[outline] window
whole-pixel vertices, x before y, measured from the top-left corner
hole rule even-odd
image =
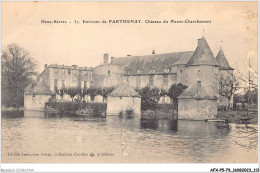
[[[163,82],[164,86],[168,86],[168,75],[163,75]]]
[[[84,81],[84,89],[88,88],[87,87],[87,81]]]
[[[110,70],[108,70],[108,74],[110,75]]]
[[[214,70],[215,75],[218,75],[219,70],[218,69],[216,66]]]
[[[72,73],[71,72],[70,68],[69,70],[68,68],[68,74]]]
[[[141,83],[140,76],[136,76],[136,88],[139,89],[140,89],[141,84],[139,83]]]
[[[65,69],[64,70],[63,68],[62,73],[65,73]]]
[[[32,101],[35,101],[35,94],[33,94],[32,99]]]
[[[65,80],[62,80],[62,87],[65,88]]]
[[[55,67],[55,73],[59,72],[58,71],[57,67],[56,69]]]
[[[149,75],[149,84],[152,85],[154,84],[154,75]]]
[[[54,89],[57,89],[57,84],[58,82],[56,78],[54,81]]]

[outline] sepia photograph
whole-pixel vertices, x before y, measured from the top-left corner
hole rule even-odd
[[[1,6],[1,163],[56,163],[167,163],[171,164],[186,163],[258,163],[258,2],[242,1],[218,2],[208,1],[200,2],[190,1],[168,2],[150,1],[136,2],[73,1],[2,1]],[[257,168],[251,172],[258,172]]]

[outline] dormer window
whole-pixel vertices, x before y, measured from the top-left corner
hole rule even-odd
[[[142,69],[138,69],[137,72],[139,74],[141,74],[142,73]]]
[[[155,69],[157,68],[153,67],[150,67],[150,73],[155,73]]]
[[[125,74],[129,74],[130,72],[130,70],[126,65],[125,70]]]
[[[169,73],[169,68],[168,67],[164,67],[163,70],[164,73]]]

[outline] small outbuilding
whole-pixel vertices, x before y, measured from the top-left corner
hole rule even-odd
[[[107,115],[117,115],[121,113],[127,113],[127,111],[131,112],[135,115],[141,115],[141,96],[127,83],[122,83],[108,95],[107,102]]]
[[[217,101],[218,97],[214,95],[213,95],[208,94],[213,92],[208,91],[210,88],[210,86],[205,86],[200,82],[202,81],[197,81],[188,87],[178,98],[178,119],[198,120],[215,119],[217,114]]]
[[[37,83],[28,85],[25,89],[24,92],[24,108],[27,110],[44,110],[45,104],[46,102],[54,96],[54,94],[43,81],[38,81]]]

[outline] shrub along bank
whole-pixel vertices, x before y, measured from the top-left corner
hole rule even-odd
[[[142,117],[140,118],[145,119],[177,119],[177,111],[174,106],[173,104],[158,104],[155,109],[151,110],[150,109],[146,110],[142,110]]]
[[[94,103],[68,102],[47,102],[45,105],[45,109],[47,112],[58,113],[66,113],[79,115],[98,116],[105,116],[106,114],[106,110],[107,104],[105,103]]]

